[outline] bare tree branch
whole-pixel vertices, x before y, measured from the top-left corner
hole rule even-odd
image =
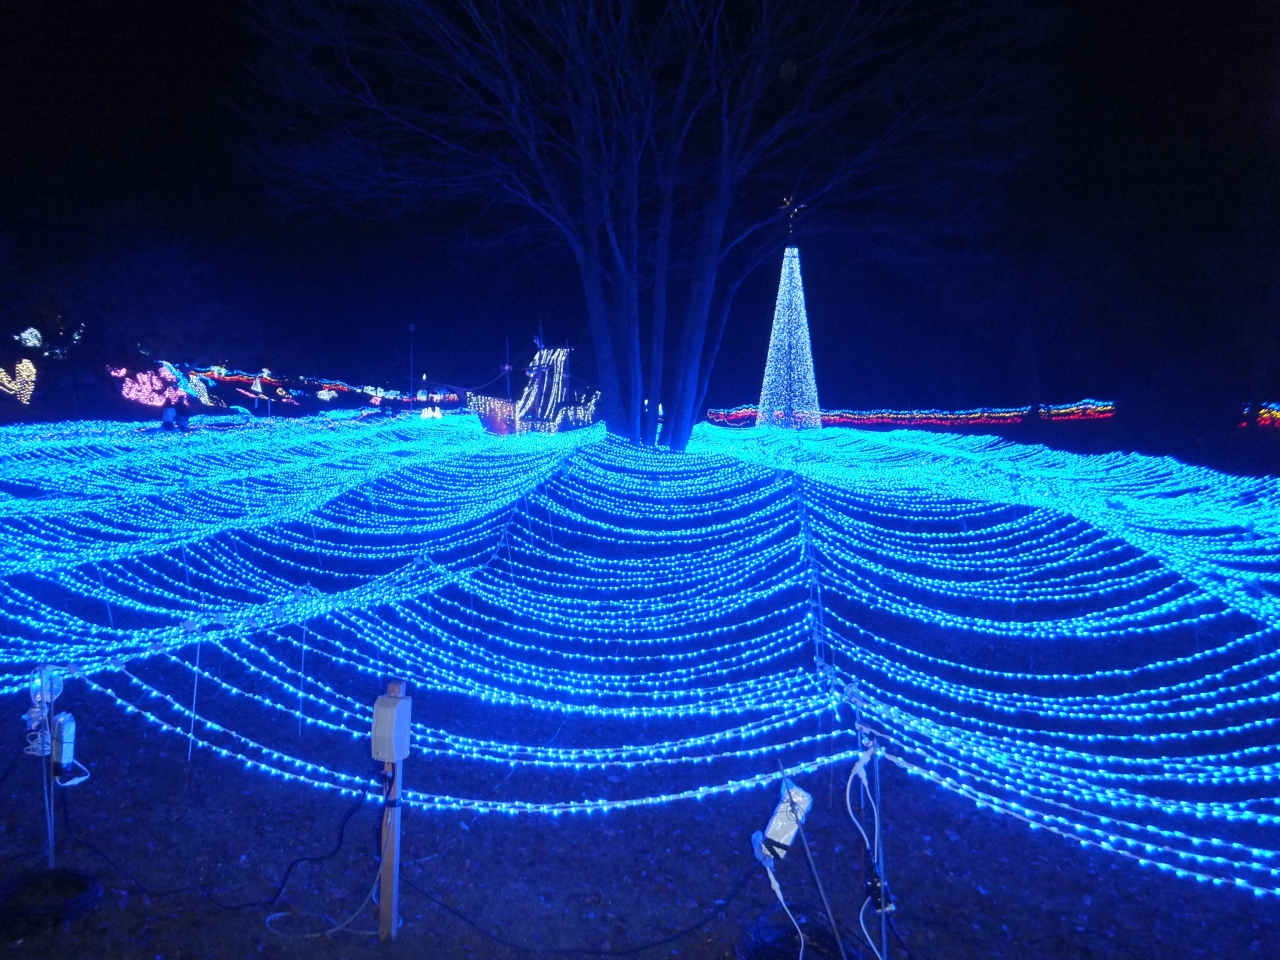
[[[697,416],[736,292],[747,273],[775,255],[792,230],[847,230],[910,241],[928,232],[922,201],[967,176],[998,174],[1011,157],[1009,127],[999,122],[999,97],[1011,83],[998,58],[1024,35],[1019,24],[1003,24],[1000,4],[971,0],[892,0],[835,4],[818,0],[701,0],[562,2],[551,0],[368,0],[272,0],[261,8],[264,83],[278,103],[276,130],[257,158],[281,199],[295,206],[404,213],[441,199],[474,204],[526,239],[539,229],[572,252],[581,275],[604,412],[611,429],[635,440],[684,447]]]

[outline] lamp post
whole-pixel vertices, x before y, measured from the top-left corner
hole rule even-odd
[[[511,398],[510,381],[510,373],[511,369],[509,351],[509,337],[505,338],[504,355],[504,363],[503,368],[505,380],[506,398],[509,402]]]
[[[411,323],[408,327],[409,333],[409,409],[412,413],[416,394],[413,372],[413,362],[414,334],[416,330],[416,325]]]

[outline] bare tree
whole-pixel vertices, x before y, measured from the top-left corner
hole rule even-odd
[[[775,258],[799,212],[809,224],[824,211],[838,213],[846,227],[869,228],[908,194],[925,195],[919,173],[930,169],[939,183],[970,149],[957,148],[960,125],[971,146],[984,137],[982,98],[999,84],[995,69],[985,63],[975,3],[835,2],[828,0],[668,0],[664,2],[519,0],[372,0],[282,0],[262,13],[268,84],[287,109],[263,153],[278,187],[297,203],[373,204],[395,212],[443,198],[471,198],[550,231],[572,252],[580,271],[605,417],[613,433],[683,449],[698,415],[736,290],[764,257]]]

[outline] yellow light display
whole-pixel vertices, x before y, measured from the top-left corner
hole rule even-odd
[[[33,363],[26,359],[17,362],[12,378],[6,370],[0,369],[0,391],[13,395],[23,404],[28,404],[33,393],[36,380],[36,369]]]

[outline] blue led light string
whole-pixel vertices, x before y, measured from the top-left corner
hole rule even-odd
[[[552,768],[627,767],[699,763],[739,756],[755,757],[828,740],[829,735],[805,736],[789,741],[769,743],[757,748],[717,751],[713,756],[700,752],[722,743],[765,736],[815,717],[829,706],[825,697],[810,697],[808,702],[800,702],[793,712],[761,721],[737,725],[713,734],[636,747],[617,747],[602,749],[553,748],[475,740],[450,734],[446,731],[417,730],[412,739],[418,749],[444,757],[462,757],[466,759]],[[308,724],[356,737],[366,736],[370,718],[368,710],[339,711],[331,702],[308,697],[313,702],[341,715],[336,720],[307,716],[302,719]],[[196,670],[203,680],[235,696],[242,692],[219,676],[172,657],[171,663]],[[293,716],[293,709],[280,702],[265,699],[266,706],[273,712]],[[130,680],[163,698],[156,688],[131,672]]]
[[[1044,817],[1018,803],[1004,800],[976,790],[972,786],[906,760],[886,751],[885,756],[909,773],[926,778],[937,785],[971,799],[979,806],[1012,816],[1035,829],[1046,829],[1066,839],[1136,861],[1140,864],[1171,872],[1180,878],[1193,879],[1218,886],[1229,884],[1260,896],[1280,894],[1280,888],[1256,885],[1241,877],[1225,877],[1216,872],[1203,872],[1149,857],[1164,852],[1175,860],[1179,859],[1180,851],[1130,840],[1121,842],[1110,838],[1105,832],[1079,828],[1066,818]],[[1213,863],[1214,869],[1225,864]]]
[[[36,663],[62,664],[114,702],[222,756],[313,786],[361,790],[370,703],[386,675],[404,676],[432,707],[412,733],[446,790],[408,783],[407,804],[508,813],[599,811],[714,795],[776,781],[776,760],[797,776],[856,756],[844,696],[903,768],[1029,823],[1187,875],[1258,891],[1275,891],[1280,759],[1280,510],[1277,481],[1230,477],[1164,460],[1123,455],[1087,457],[979,438],[931,434],[698,429],[686,455],[635,449],[593,431],[495,438],[462,415],[437,420],[347,417],[235,422],[179,438],[115,423],[4,428],[0,529],[0,690],[18,692]],[[199,681],[198,716],[188,698]]]
[[[596,812],[661,804],[682,799],[691,799],[755,788],[775,782],[779,774],[770,772],[739,779],[691,788],[672,793],[617,800],[602,799],[540,803],[531,801],[497,801],[480,798],[463,798],[411,790],[406,794],[415,805],[443,809],[514,813],[533,812],[551,813]],[[202,719],[202,723],[212,732],[224,734],[240,745],[240,751],[223,747],[196,736],[195,743],[223,756],[240,760],[253,768],[316,786],[330,787],[354,793],[362,782],[360,777],[331,770],[267,747],[215,722]],[[168,732],[186,736],[179,728],[125,698],[109,687],[87,678],[85,682],[130,713],[143,715]],[[789,776],[814,772],[826,764],[854,759],[861,751],[850,749],[826,755],[821,761],[803,761],[783,768],[782,775]],[[130,675],[125,675],[144,697],[161,702],[184,719],[188,711],[181,703]],[[837,736],[848,737],[847,731],[837,731]],[[264,758],[241,752],[248,749]],[[752,751],[757,756],[767,751]],[[577,771],[583,764],[574,764]]]
[[[1034,712],[1040,716],[1056,716],[1093,722],[1135,719],[1142,721],[1157,713],[1163,717],[1208,716],[1241,706],[1269,703],[1280,697],[1280,692],[1265,692],[1276,684],[1274,667],[1266,674],[1246,681],[1173,695],[1171,687],[1113,695],[1047,697],[994,691],[951,683],[934,675],[906,668],[857,646],[834,643],[859,666],[858,676],[867,670],[875,671],[902,685],[927,687],[939,695],[975,707],[1008,713]],[[1194,701],[1205,701],[1209,706],[1174,708]],[[1189,682],[1178,686],[1190,689],[1205,684]],[[1224,677],[1225,672],[1215,678],[1205,677],[1206,682]],[[1275,661],[1273,653],[1264,659]]]
[[[869,485],[874,479],[893,488],[944,491],[958,498],[1057,509],[1069,503],[1071,514],[1160,559],[1167,567],[1236,609],[1273,624],[1280,623],[1280,575],[1274,562],[1280,541],[1280,480],[1230,477],[1169,459],[1117,454],[1087,457],[986,438],[898,431],[872,434],[845,430],[833,436],[803,432],[789,435],[786,443],[773,443],[753,430],[749,436],[701,426],[692,449],[740,456],[757,464],[795,470],[815,479],[829,479],[834,486]]]
[[[972,793],[991,806],[1011,805],[1015,802],[992,790],[1005,791],[1023,799],[1016,805],[1024,816],[1045,823],[1055,823],[1070,827],[1076,834],[1106,839],[1110,843],[1142,850],[1157,861],[1172,865],[1172,861],[1193,862],[1203,868],[1229,869],[1243,872],[1251,885],[1259,883],[1280,883],[1280,870],[1263,861],[1275,859],[1276,852],[1238,843],[1227,843],[1182,832],[1119,819],[1115,812],[1105,815],[1064,802],[1054,797],[1036,796],[1047,792],[1035,789],[1028,782],[1014,778],[996,778],[933,757],[930,762],[935,766],[951,765]],[[1209,853],[1177,847],[1178,842],[1218,851]],[[900,743],[906,738],[889,733],[886,738]],[[1031,806],[1028,802],[1038,802],[1040,806]],[[1113,800],[1112,806],[1122,806]],[[1046,808],[1060,813],[1047,812]]]

